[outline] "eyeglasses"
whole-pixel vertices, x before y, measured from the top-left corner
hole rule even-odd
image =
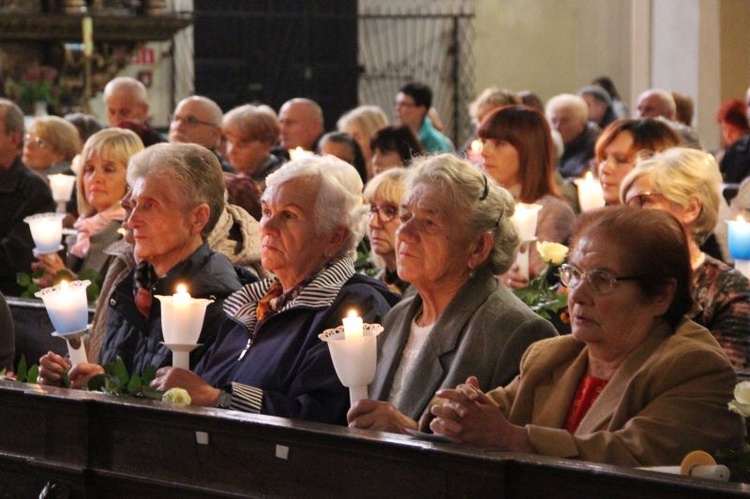
[[[584,279],[586,282],[596,294],[604,294],[609,293],[613,290],[616,283],[620,281],[625,281],[636,280],[642,277],[637,275],[629,276],[615,276],[605,270],[596,269],[586,272],[582,272],[574,266],[567,264],[563,264],[560,268],[560,280],[567,288],[577,288]]]
[[[398,109],[399,108],[407,108],[416,107],[417,105],[418,104],[404,101],[397,101],[395,102],[394,103],[394,107]]]
[[[653,204],[651,198],[656,197],[663,197],[663,195],[659,193],[653,192],[645,192],[634,196],[626,200],[626,206],[637,207],[642,208]]]
[[[391,205],[384,205],[380,206],[372,204],[370,204],[369,219],[371,219],[376,216],[383,223],[387,223],[393,221],[398,215],[399,211],[395,206]]]
[[[24,135],[24,144],[31,148],[43,148],[51,146],[49,143],[38,137],[33,137],[28,134]]]
[[[219,126],[214,123],[209,122],[201,120],[192,115],[189,115],[185,117],[180,116],[176,115],[170,115],[170,122],[181,122],[189,126],[202,125],[214,127]]]

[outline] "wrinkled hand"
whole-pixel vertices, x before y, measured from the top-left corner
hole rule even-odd
[[[39,261],[32,263],[32,270],[42,269],[44,273],[43,278],[45,282],[51,282],[60,271],[67,270],[65,264],[61,258],[57,253],[38,255],[37,257]]]
[[[349,427],[356,428],[405,434],[407,428],[416,430],[418,426],[416,422],[402,413],[394,406],[388,402],[384,402],[368,399],[364,399],[356,402],[349,410],[347,416]]]
[[[465,384],[461,384],[455,389],[447,389],[439,390],[436,395],[444,400],[431,406],[431,413],[437,417],[429,425],[434,433],[446,436],[455,442],[485,448],[523,452],[534,452],[528,441],[525,428],[510,424],[494,402],[480,390],[476,377],[470,377]]]
[[[39,360],[39,373],[37,379],[37,383],[41,385],[56,386],[62,386],[64,374],[71,368],[71,364],[61,356],[48,350],[48,353],[42,356]]]
[[[509,288],[514,289],[519,289],[527,287],[529,284],[529,279],[524,277],[520,272],[519,266],[517,264],[513,264],[513,265],[503,276],[503,281]]]
[[[210,407],[217,407],[220,390],[209,385],[201,378],[193,372],[184,369],[171,367],[163,367],[157,371],[155,379],[151,382],[150,387],[157,390],[165,391],[171,388],[178,387],[187,390],[191,398],[191,404],[196,405]]]
[[[75,388],[82,389],[86,387],[90,379],[98,375],[106,373],[103,367],[97,364],[91,363],[82,363],[76,365],[70,370],[69,375],[71,386],[71,388]]]

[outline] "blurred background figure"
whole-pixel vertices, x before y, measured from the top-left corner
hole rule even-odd
[[[718,159],[724,183],[739,184],[750,175],[750,125],[745,110],[745,106],[740,100],[731,100],[722,105],[717,114],[717,120],[720,125],[723,139],[724,149],[720,154]]]
[[[131,120],[144,122],[148,121],[149,104],[148,101],[147,89],[140,81],[131,77],[117,77],[107,83],[103,92],[103,98],[106,109],[108,122],[110,126],[117,126],[122,120]]]
[[[581,97],[570,94],[560,94],[552,98],[547,102],[545,110],[547,119],[554,130],[560,133],[564,146],[564,152],[559,162],[558,169],[564,178],[578,178],[590,167],[590,162],[594,156],[594,146],[601,131],[597,125],[588,121],[588,107],[586,103]]]
[[[520,96],[514,91],[507,89],[499,89],[498,87],[492,86],[483,90],[469,106],[469,113],[474,129],[471,135],[460,149],[459,154],[464,157],[470,149],[472,142],[477,139],[477,132],[481,123],[489,113],[500,107],[508,105],[517,105],[522,103]]]
[[[371,149],[373,152],[373,173],[378,174],[390,168],[403,167],[407,166],[411,163],[412,159],[425,153],[424,149],[410,128],[405,126],[387,126],[377,131],[371,140]]]
[[[612,101],[612,106],[617,119],[630,118],[630,111],[626,103],[622,99],[612,79],[607,76],[601,76],[592,80],[591,84],[601,87],[608,93]]]
[[[356,140],[360,147],[365,160],[369,179],[373,177],[372,158],[372,151],[370,145],[371,139],[377,130],[389,125],[389,120],[386,114],[380,107],[372,105],[363,105],[349,111],[340,117],[337,123],[338,132],[348,133]]]
[[[414,293],[408,282],[402,280],[398,277],[396,262],[396,231],[400,225],[399,211],[408,170],[401,168],[392,168],[377,175],[366,184],[364,191],[365,202],[369,203],[369,215],[367,221],[367,233],[371,247],[371,259],[379,270],[375,277],[385,283],[391,291],[404,296],[409,296]]]
[[[219,160],[224,172],[235,172],[234,168],[230,165],[219,151],[222,138],[222,125],[223,113],[220,107],[212,100],[206,97],[194,95],[186,98],[179,102],[170,118],[169,135],[169,143],[192,143],[204,146],[215,154]]]
[[[646,90],[639,95],[637,106],[639,118],[663,118],[680,135],[681,141],[684,145],[698,149],[702,149],[697,133],[690,127],[677,120],[677,105],[672,94],[665,90],[655,88]]]
[[[397,93],[394,105],[398,124],[409,127],[419,141],[426,152],[434,153],[452,152],[453,146],[449,139],[438,130],[428,114],[433,105],[433,96],[432,89],[424,83],[413,81],[402,86]]]
[[[677,91],[672,91],[671,93],[674,100],[676,109],[675,120],[689,127],[694,126],[692,125],[694,114],[694,100],[689,96]]]
[[[612,104],[612,99],[605,89],[598,86],[589,86],[581,88],[577,94],[585,100],[588,107],[588,119],[597,125],[601,130],[617,119],[617,115],[614,111]]]
[[[299,147],[307,151],[316,151],[318,141],[324,132],[324,120],[322,108],[314,101],[304,98],[294,98],[284,103],[279,111],[278,119],[280,124],[280,146],[289,150]]]
[[[71,167],[71,162],[78,152],[79,148],[79,134],[74,125],[62,118],[54,116],[47,116],[33,119],[24,138],[22,160],[25,165],[38,173],[46,176],[53,174],[73,174]]]
[[[74,125],[78,131],[79,139],[79,152],[82,150],[83,146],[90,136],[102,129],[102,126],[94,115],[82,113],[71,113],[64,116],[64,119]]]
[[[322,136],[318,144],[318,148],[316,152],[321,155],[329,154],[341,159],[354,166],[364,185],[367,181],[367,171],[364,156],[358,143],[351,135],[341,132],[329,132]]]

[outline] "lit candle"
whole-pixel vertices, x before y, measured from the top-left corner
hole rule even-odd
[[[184,284],[178,284],[175,293],[170,296],[154,296],[161,301],[161,321],[164,344],[173,351],[173,366],[182,368],[189,369],[189,353],[198,346],[198,341],[203,325],[206,308],[213,300],[192,298]]]
[[[314,155],[312,152],[305,150],[301,147],[297,147],[289,150],[290,158],[292,161],[302,159]]]
[[[743,216],[739,214],[736,220],[728,220],[728,242],[730,254],[735,261],[735,268],[750,279],[750,223],[746,222]]]
[[[543,208],[538,204],[533,204],[517,203],[515,211],[512,220],[515,224],[518,230],[520,238],[522,242],[533,241],[536,237],[536,232],[538,216],[539,211]]]
[[[578,192],[578,198],[581,211],[589,211],[603,207],[605,203],[602,186],[598,179],[594,179],[592,174],[589,170],[583,179],[577,179],[573,182],[576,184]]]
[[[86,288],[91,282],[87,280],[69,283],[63,279],[59,285],[46,288],[34,294],[42,299],[51,321],[57,333],[69,333],[86,329],[88,321],[88,306],[86,292]]]
[[[48,175],[48,177],[54,201],[57,202],[57,213],[65,213],[65,203],[71,200],[72,192],[76,179],[73,175],[58,174]]]
[[[477,139],[471,142],[469,150],[467,152],[467,159],[476,165],[481,165],[483,160],[481,154],[483,149],[483,145],[481,139]]]
[[[343,317],[344,334],[346,340],[357,340],[363,338],[363,319],[357,315],[356,310],[350,310],[347,317]]]
[[[55,253],[61,249],[62,231],[62,221],[65,215],[60,213],[43,213],[26,217],[23,221],[29,224],[32,237],[36,246],[35,251],[40,254],[44,254]]]

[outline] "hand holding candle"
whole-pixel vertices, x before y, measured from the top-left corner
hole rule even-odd
[[[86,290],[91,281],[76,281],[69,283],[63,280],[59,285],[46,288],[34,294],[42,299],[53,326],[57,330],[52,335],[64,338],[67,342],[70,358],[73,365],[87,362],[85,350],[81,337],[86,333],[88,320],[88,306]]]
[[[356,310],[350,310],[342,320],[343,326],[333,329],[328,329],[319,335],[320,339],[327,342],[336,372],[342,384],[350,389],[350,401],[352,405],[358,400],[368,398],[367,387],[374,379],[377,356],[376,345],[376,338],[383,328],[377,324],[363,324],[362,318],[358,316]]]
[[[61,249],[62,231],[62,221],[65,215],[60,213],[42,213],[23,218],[25,223],[29,224],[32,237],[36,246],[35,251],[40,254],[44,254],[55,253]]]
[[[178,284],[175,293],[171,296],[156,295],[155,297],[161,301],[161,312],[162,332],[164,339],[164,344],[173,351],[173,366],[182,368],[189,369],[189,353],[197,347],[204,320],[206,308],[214,300],[192,298],[184,284]]]

